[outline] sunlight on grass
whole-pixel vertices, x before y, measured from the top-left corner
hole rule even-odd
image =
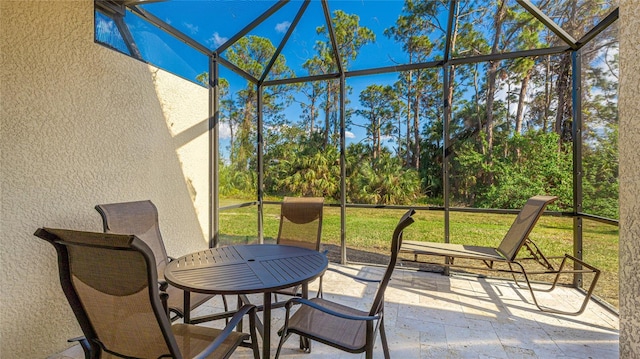
[[[613,306],[618,306],[618,227],[591,221],[585,220],[583,232],[584,260],[602,270],[602,275],[594,292]],[[369,252],[377,254],[388,254],[391,237],[398,220],[406,210],[393,209],[347,208],[346,239],[347,248],[360,252]],[[497,247],[516,216],[514,215],[450,212],[450,239],[452,243]],[[566,217],[542,216],[530,236],[547,256],[561,256],[566,253],[573,254],[573,219]],[[257,206],[248,207],[228,210],[220,212],[220,236],[222,245],[242,243],[257,243]],[[440,242],[444,242],[444,212],[421,210],[414,215],[416,222],[404,231],[404,239]],[[340,207],[325,207],[323,215],[323,244],[340,246]],[[278,232],[280,205],[265,205],[263,220],[265,242],[275,240]],[[589,286],[591,278],[585,275],[583,287]]]

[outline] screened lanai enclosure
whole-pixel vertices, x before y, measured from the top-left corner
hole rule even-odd
[[[322,239],[336,262],[376,262],[378,254],[387,251],[393,226],[405,208],[416,208],[419,237],[410,239],[495,246],[528,198],[540,194],[559,196],[532,234],[545,252],[557,255],[569,253],[602,269],[604,278],[598,283],[595,294],[617,308],[618,292],[618,74],[617,0],[529,0],[281,1],[95,0],[95,41],[183,78],[208,92],[207,147],[201,148],[209,160],[199,164],[207,168],[210,246],[269,241],[277,235],[279,206],[283,196],[321,196],[326,199]],[[578,288],[588,286],[588,280],[576,275],[567,281]]]

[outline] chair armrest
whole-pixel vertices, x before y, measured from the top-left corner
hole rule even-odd
[[[351,274],[338,270],[334,268],[327,268],[327,271],[332,271],[351,278],[358,281],[374,283],[378,283],[382,280],[378,279],[370,279],[361,277]]]
[[[82,343],[83,341],[87,341],[86,337],[82,336],[78,337],[76,337],[68,339],[67,342],[71,343],[72,342],[77,342]]]
[[[208,345],[202,352],[193,357],[193,359],[204,359],[208,357],[217,348],[221,345],[230,334],[234,331],[236,327],[242,320],[245,315],[249,314],[255,317],[256,305],[246,304],[240,308],[229,321],[228,323],[222,331],[216,338],[213,342]]]
[[[285,305],[289,310],[294,304],[299,304],[306,305],[330,315],[342,318],[351,320],[364,321],[370,321],[380,319],[380,316],[358,316],[341,313],[327,308],[307,299],[295,297],[287,301]]]

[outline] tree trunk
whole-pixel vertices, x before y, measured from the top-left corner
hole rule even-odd
[[[333,99],[331,92],[332,91],[330,83],[327,83],[326,98],[324,109],[325,115],[325,121],[323,141],[323,147],[326,149],[329,143],[330,124],[331,108],[332,108],[331,104]]]
[[[310,137],[313,134],[314,130],[316,113],[316,94],[314,89],[312,89],[312,93],[311,102],[309,109],[309,117],[310,122],[309,127],[309,133]]]
[[[532,70],[528,70],[521,82],[521,85],[519,95],[519,99],[516,116],[515,123],[515,133],[521,136],[522,132],[522,128],[524,112],[525,100],[529,82],[531,75]]]
[[[380,123],[379,119],[375,120],[376,127],[375,125],[374,144],[374,154],[373,159],[378,159],[380,155],[381,150],[381,146],[380,144],[381,140]]]
[[[420,99],[418,95],[416,94],[415,102],[415,106],[413,122],[414,147],[413,152],[413,157],[412,155],[413,162],[412,164],[415,169],[419,170],[420,158],[420,138],[419,129],[420,131],[419,121]]]
[[[499,64],[499,61],[490,61],[488,69],[488,84],[486,106],[486,118],[487,148],[488,155],[491,158],[493,150],[493,131],[494,123],[493,109],[497,78],[497,72]],[[498,53],[499,49],[500,38],[502,34],[502,26],[506,13],[506,0],[501,0],[498,6],[498,10],[494,18],[494,28],[495,30],[492,47],[491,54],[495,54]]]
[[[412,108],[411,103],[411,96],[412,98],[411,92],[412,88],[413,72],[409,71],[408,75],[407,88],[407,108],[406,131],[406,151],[407,149],[406,158],[406,163],[407,165],[411,164],[411,112]]]
[[[546,58],[545,81],[545,98],[543,120],[542,129],[546,134],[548,126],[548,120],[549,116],[551,99],[550,100],[551,88],[551,59],[549,54]]]
[[[445,110],[448,112],[443,116],[443,120],[446,119],[451,120],[452,114],[453,102],[454,84],[456,68],[455,65],[451,65],[449,73],[449,86],[447,96],[447,100],[448,106]],[[456,8],[455,12],[454,23],[452,26],[451,46],[450,51],[453,54],[456,47],[457,41],[458,32],[459,16],[460,7],[459,2],[456,2]],[[451,134],[447,134],[448,137]]]
[[[558,144],[560,148],[564,140],[565,135],[564,131],[565,127],[564,120],[571,117],[570,88],[570,60],[568,55],[565,55],[561,61],[558,73],[558,78],[557,80],[558,84],[556,89],[558,97],[558,102],[555,125],[554,126],[554,130],[559,136]]]
[[[478,66],[476,63],[474,71],[474,80],[475,102],[475,111],[477,119],[477,129],[479,130],[483,128],[482,117],[481,115],[480,96],[478,73]],[[485,149],[483,145],[483,154],[485,154]]]

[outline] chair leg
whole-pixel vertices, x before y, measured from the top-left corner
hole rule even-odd
[[[572,256],[566,255],[566,256],[575,261],[577,261],[584,266],[586,266],[593,271],[594,275],[591,285],[583,301],[581,306],[578,310],[573,312],[563,311],[547,307],[544,307],[539,304],[535,295],[535,290],[532,286],[525,269],[519,262],[514,262],[521,270],[524,277],[530,293],[532,297],[533,301],[537,308],[543,312],[550,313],[568,315],[573,315],[575,316],[581,314],[585,310],[588,303],[590,299],[596,283],[599,277],[600,271],[597,269],[579,260]],[[554,284],[555,287],[555,281]]]
[[[222,297],[223,304],[224,308],[224,311],[227,312],[229,311],[228,304],[227,300],[225,295],[221,295]],[[225,325],[228,324],[229,320],[229,317],[226,317],[225,320]]]
[[[380,336],[382,344],[384,356],[385,359],[390,359],[389,349],[386,334],[384,327],[384,315],[380,320],[380,326],[379,328],[380,332]]]
[[[95,353],[88,340],[84,337],[78,337],[76,338],[68,339],[68,342],[78,342],[83,350],[85,358],[86,359],[93,359],[99,357],[98,353]]]
[[[241,308],[243,304],[251,304],[249,303],[244,303],[244,302],[239,294],[237,297],[237,309],[239,309]],[[236,331],[241,332],[243,331],[243,325],[242,321],[240,321],[237,326],[236,329]],[[224,309],[227,310],[227,308]]]
[[[277,350],[275,355],[275,359],[278,359],[283,345],[290,335],[290,333],[285,334],[284,332],[283,332],[279,342]]]
[[[373,359],[373,344],[369,345],[371,346],[367,346],[365,356],[366,359]]]
[[[250,329],[250,333],[253,353],[254,355],[254,359],[260,359],[260,356],[258,343],[256,331],[256,312],[255,308],[253,308],[250,314],[249,321]]]
[[[319,281],[319,286],[318,291],[316,297],[317,298],[323,298],[323,276],[320,276]]]
[[[303,351],[307,353],[310,353],[311,351],[311,343],[312,341],[310,339],[303,336],[300,336],[299,340],[300,340],[299,348]]]
[[[291,305],[285,305],[285,320],[284,324],[282,328],[278,333],[281,337],[279,342],[275,357],[275,359],[278,359],[283,345],[284,343],[289,337],[291,333],[288,332],[288,328],[289,322]]]

